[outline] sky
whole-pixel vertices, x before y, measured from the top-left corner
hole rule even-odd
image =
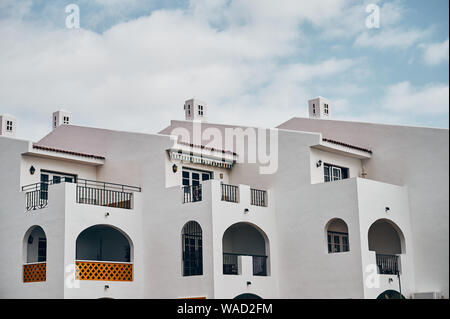
[[[73,113],[73,124],[145,133],[156,133],[169,125],[170,120],[184,120],[183,101],[194,97],[207,102],[209,122],[264,127],[274,127],[293,117],[307,117],[307,100],[320,95],[330,99],[333,119],[443,128],[449,127],[449,0],[403,0],[381,1],[330,0],[314,1],[288,0],[193,0],[189,1],[133,0],[93,0],[67,1],[45,0],[0,0],[0,112],[14,115],[18,119],[17,137],[37,141],[51,130],[51,113],[63,108]],[[66,7],[71,4],[78,5],[80,28],[68,28]],[[379,7],[379,28],[367,28],[366,20],[373,12],[365,12],[370,3]]]

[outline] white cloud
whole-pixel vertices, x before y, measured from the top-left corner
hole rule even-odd
[[[73,111],[75,123],[133,131],[156,132],[175,118],[183,118],[182,106],[185,99],[195,96],[207,101],[211,109],[209,113],[211,121],[258,125],[275,126],[290,116],[299,115],[305,109],[313,79],[326,79],[332,76],[337,78],[343,73],[355,70],[359,64],[353,60],[329,58],[317,63],[301,63],[297,60],[280,65],[278,59],[289,56],[298,49],[296,41],[301,37],[294,22],[280,25],[279,29],[269,24],[259,26],[250,19],[244,24],[229,21],[226,28],[216,28],[210,24],[207,18],[191,8],[187,10],[158,10],[147,16],[131,21],[118,24],[101,34],[82,29],[75,30],[57,29],[16,21],[0,21],[0,99],[3,111],[15,114],[19,120],[19,136],[36,139],[47,132],[43,129],[50,126],[50,114],[58,108],[65,108]],[[290,15],[289,11],[282,11],[276,14],[262,8],[259,14],[252,12],[258,22],[262,16]],[[255,121],[255,110],[260,113],[259,122]],[[25,114],[34,119],[22,119]]]
[[[449,39],[447,38],[448,39],[441,43],[434,43],[426,45],[421,45],[424,50],[424,55],[423,57],[426,64],[433,66],[438,65],[444,62],[449,60]]]
[[[414,87],[408,82],[401,82],[388,87],[383,102],[383,107],[388,110],[395,113],[402,114],[400,113],[409,114],[430,116],[437,115],[448,115],[449,111],[449,84],[430,84],[422,88]]]
[[[378,29],[371,32],[365,32],[357,37],[354,44],[358,47],[371,47],[379,49],[385,49],[394,48],[405,49],[409,48],[425,38],[431,33],[427,30],[404,30],[396,28],[390,28],[388,29]]]

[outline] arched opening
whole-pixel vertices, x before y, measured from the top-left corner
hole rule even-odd
[[[80,280],[99,280],[122,281],[132,281],[132,259],[133,255],[131,239],[122,231],[117,228],[107,225],[95,225],[86,229],[79,234],[76,240],[76,278]]]
[[[379,274],[398,274],[400,270],[399,268],[398,255],[405,252],[405,243],[403,233],[397,225],[391,221],[386,219],[381,219],[374,222],[370,227],[368,233],[368,247],[370,251],[375,251],[378,270]]]
[[[184,226],[182,230],[182,242],[183,270],[183,276],[203,275],[202,247],[202,231],[201,227],[197,222],[193,221],[188,221]]]
[[[325,228],[327,239],[327,245],[328,253],[335,253],[346,252],[350,250],[349,243],[349,237],[347,224],[343,220],[338,218],[334,218],[328,222]]]
[[[46,271],[47,249],[47,240],[46,235],[44,231],[41,227],[36,225],[31,227],[26,233],[23,240],[24,252],[24,261],[25,263],[23,269],[23,282],[31,282],[46,281]]]
[[[229,227],[224,233],[222,241],[223,253],[223,274],[232,275],[236,275],[241,274],[242,268],[239,264],[240,256],[249,256],[252,258],[253,268],[253,275],[258,276],[268,276],[269,241],[265,233],[257,227],[249,223],[240,222]]]
[[[241,294],[235,297],[234,299],[264,299],[259,296],[254,294],[248,293],[245,293]]]
[[[377,297],[377,299],[405,299],[405,297],[401,294],[398,292],[394,290],[386,290]]]

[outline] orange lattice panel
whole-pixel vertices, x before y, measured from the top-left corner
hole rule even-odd
[[[39,263],[37,264],[25,264],[23,267],[23,281],[24,283],[35,282],[39,282],[46,281],[46,263]]]
[[[94,262],[76,261],[76,280],[86,280],[109,281],[133,281],[133,264],[115,263]]]

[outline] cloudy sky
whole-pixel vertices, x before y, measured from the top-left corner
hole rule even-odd
[[[132,131],[154,133],[167,126],[171,119],[184,119],[183,104],[186,99],[195,97],[208,102],[210,122],[273,127],[294,116],[307,116],[307,100],[318,95],[331,99],[334,119],[440,127],[448,128],[449,118],[449,0],[365,1],[339,0],[308,1],[294,0],[193,0],[189,1],[133,0],[0,0],[0,113],[11,113],[18,118],[18,137],[37,140],[51,130],[51,112],[61,108],[73,111],[74,124]],[[80,29],[66,28],[66,6],[72,3],[78,5],[80,12]],[[380,28],[366,28],[366,5],[374,3],[380,7]]]

